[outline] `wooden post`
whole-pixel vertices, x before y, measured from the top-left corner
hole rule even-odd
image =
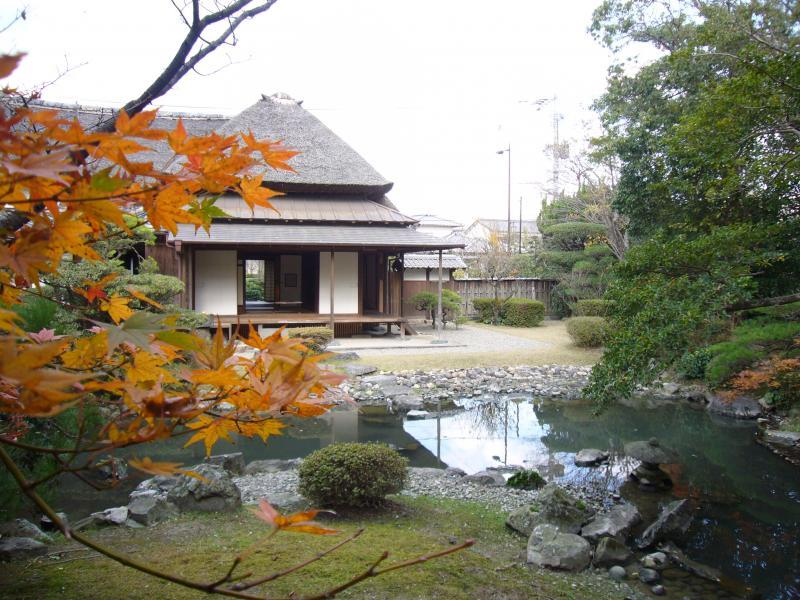
[[[443,328],[442,317],[442,263],[443,261],[441,248],[438,252],[438,281],[437,304],[437,338],[441,340],[442,326]]]
[[[401,340],[405,340],[405,324],[403,320],[404,316],[404,268],[400,273],[400,306],[399,315],[401,320],[399,323],[400,334]],[[404,267],[404,253],[400,253],[399,258]]]
[[[335,254],[334,250],[330,250],[330,286],[329,309],[330,312],[329,317],[329,326],[335,337],[335,323],[334,314],[335,306],[334,302],[335,282]]]
[[[383,309],[384,315],[390,315],[390,293],[389,289],[390,285],[390,266],[389,257],[388,253],[384,255],[385,270],[384,275],[384,304]]]

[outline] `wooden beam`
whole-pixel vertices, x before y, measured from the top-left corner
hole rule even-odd
[[[329,309],[330,313],[329,318],[329,326],[332,332],[335,332],[334,303],[335,281],[335,254],[334,250],[330,250],[330,288]]]

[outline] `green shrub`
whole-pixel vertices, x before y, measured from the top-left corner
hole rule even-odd
[[[595,316],[579,316],[570,318],[566,322],[567,331],[575,345],[581,347],[597,347],[602,346],[607,335],[608,324],[604,318]]]
[[[358,507],[379,505],[387,495],[401,491],[406,479],[408,461],[386,445],[375,443],[339,443],[330,445],[314,452],[305,459],[299,469],[299,492],[318,506],[349,506]]]
[[[533,327],[537,326],[543,321],[545,314],[545,304],[539,301],[522,298],[511,298],[504,304],[504,311],[503,324],[508,326],[517,327]]]
[[[460,314],[463,301],[462,297],[454,291],[447,288],[442,288],[442,320],[444,326],[448,322],[453,321]],[[438,308],[438,294],[427,291],[423,291],[416,294],[410,298],[410,302],[414,304],[415,309],[426,312],[427,316],[435,325]]]
[[[713,387],[719,386],[741,370],[753,364],[764,357],[766,353],[736,342],[722,342],[709,348],[714,355],[707,364],[705,371],[705,381]]]
[[[706,369],[713,355],[709,348],[702,348],[693,352],[685,353],[679,360],[676,365],[676,369],[679,375],[685,379],[702,379],[705,377]]]
[[[544,486],[547,482],[537,471],[524,469],[515,473],[507,480],[506,485],[509,487],[528,490],[535,490]]]
[[[474,307],[478,314],[478,320],[482,323],[491,324],[495,324],[502,321],[504,317],[504,302],[502,299],[486,298],[476,298],[472,301]]]
[[[265,300],[264,289],[264,282],[262,278],[256,276],[248,275],[245,279],[245,292],[246,300],[252,300],[261,301]]]
[[[577,316],[596,316],[605,317],[608,310],[609,302],[602,299],[582,299],[575,302],[574,315]]]
[[[323,353],[334,337],[334,332],[328,327],[306,327],[287,329],[286,333],[289,338],[303,338],[305,344],[313,354],[318,354]]]
[[[210,323],[210,319],[209,315],[186,308],[175,305],[164,305],[164,312],[170,314],[177,315],[177,319],[175,323],[176,327],[180,329],[184,329],[192,331],[202,327],[208,327]]]

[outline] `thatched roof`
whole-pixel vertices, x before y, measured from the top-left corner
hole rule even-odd
[[[393,184],[381,175],[361,156],[313,115],[304,109],[299,102],[284,94],[266,96],[231,119],[216,131],[226,134],[251,131],[258,139],[281,140],[284,145],[300,152],[290,163],[297,172],[271,171],[265,174],[264,181],[268,184],[282,183],[291,185],[293,189],[303,189],[307,186],[323,186],[335,189],[381,196],[389,191]],[[279,189],[283,186],[273,186]]]
[[[273,197],[269,200],[276,210],[256,206],[252,211],[240,196],[225,194],[217,200],[216,205],[231,217],[227,220],[289,222],[362,223],[374,223],[406,226],[414,224],[415,220],[384,204],[357,196],[330,195],[320,196],[312,196],[300,194],[291,194]],[[219,221],[226,220],[220,217]]]

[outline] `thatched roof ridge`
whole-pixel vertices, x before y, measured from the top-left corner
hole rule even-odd
[[[376,171],[369,163],[318,119],[302,107],[301,103],[284,94],[276,94],[272,96],[266,96],[228,121],[217,130],[221,135],[252,131],[257,139],[281,140],[285,146],[300,152],[290,163],[297,173],[271,170],[265,173],[264,180],[268,185],[277,183],[276,189],[288,191],[310,191],[309,186],[335,193],[361,193],[372,196],[381,196],[390,190],[393,184]]]

